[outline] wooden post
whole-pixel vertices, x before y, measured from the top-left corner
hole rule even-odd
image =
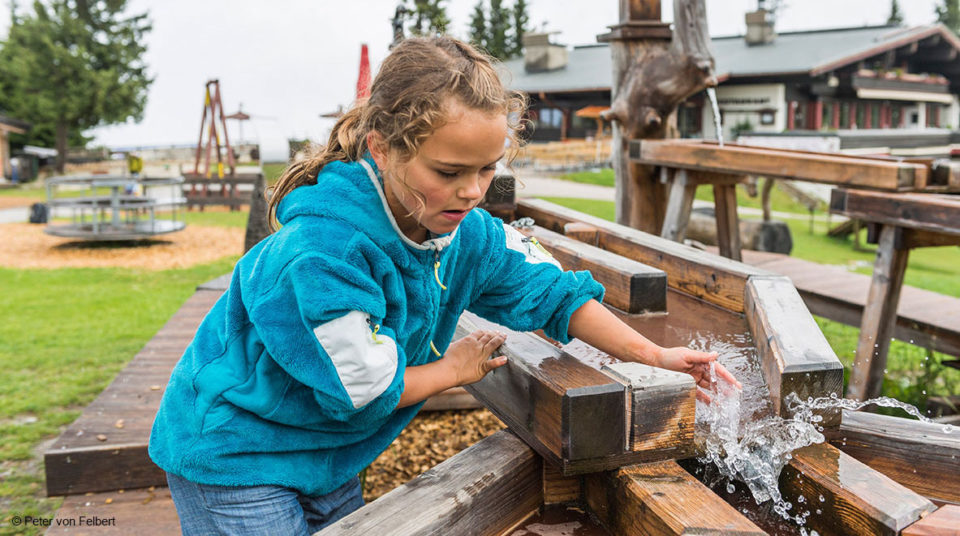
[[[673,241],[682,242],[684,238],[687,224],[689,220],[697,186],[695,182],[691,181],[687,170],[682,168],[676,170],[672,181],[662,230],[659,236]]]
[[[868,129],[872,129],[872,109],[873,105],[869,102],[865,102],[864,105],[865,109],[864,114],[864,123],[863,128]]]
[[[841,106],[839,101],[834,101],[833,105],[832,122],[831,127],[834,129],[839,129],[840,127]]]
[[[809,125],[812,130],[819,130],[822,128],[823,120],[823,101],[818,99],[810,102],[808,109],[810,110]]]
[[[796,105],[795,101],[787,100],[787,130],[795,130],[796,110]]]
[[[849,129],[857,129],[857,109],[859,105],[857,101],[853,100],[855,101],[851,101],[849,108]]]
[[[721,256],[737,261],[742,261],[741,251],[742,247],[739,229],[739,221],[737,213],[736,184],[717,184],[713,186],[715,201],[715,213],[717,225],[717,234],[718,244]]]
[[[897,229],[894,225],[883,225],[880,234],[873,275],[862,318],[859,341],[848,387],[847,397],[862,400],[880,396],[890,341],[896,321],[897,308],[909,251],[908,249],[898,249],[895,244]]]

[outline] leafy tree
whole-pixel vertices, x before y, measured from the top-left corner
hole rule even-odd
[[[487,52],[493,56],[502,60],[510,57],[511,53],[511,46],[507,40],[510,25],[509,16],[509,9],[502,7],[502,0],[490,0],[488,31],[486,45]]]
[[[955,33],[960,33],[960,0],[941,0],[942,4],[936,7],[937,22],[942,23]]]
[[[52,134],[58,154],[57,169],[62,172],[68,141],[82,139],[82,132],[93,127],[142,119],[148,88],[152,82],[142,58],[146,50],[143,39],[152,26],[146,14],[126,15],[127,0],[36,0],[32,12],[18,17],[0,51],[0,106],[16,117],[34,123],[33,137],[41,139]]]
[[[487,23],[483,0],[478,0],[471,15],[470,23],[469,38],[471,43],[479,47],[486,49],[487,35]]]
[[[513,19],[513,31],[511,35],[512,39],[510,54],[511,57],[518,57],[523,55],[523,35],[527,32],[529,23],[528,5],[525,0],[515,0],[512,11]]]
[[[898,0],[891,0],[891,9],[890,14],[887,21],[887,24],[892,25],[902,25],[904,21],[902,12],[901,12]]]
[[[448,26],[451,22],[446,12],[446,7],[441,3],[445,0],[414,0],[414,4],[412,12],[413,16],[413,21],[409,29],[412,34],[417,36],[434,35],[441,35],[445,33]]]

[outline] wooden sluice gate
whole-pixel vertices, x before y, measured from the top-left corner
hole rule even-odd
[[[689,460],[701,454],[694,422],[696,389],[689,377],[636,364],[620,363],[577,340],[561,346],[536,335],[511,332],[501,349],[509,363],[467,389],[511,428],[484,440],[317,534],[463,534],[519,536],[535,534],[616,535],[706,534],[800,534],[795,525],[757,515],[752,499],[736,501],[721,489],[712,489],[693,474]],[[769,394],[759,413],[791,417],[787,397],[794,392],[802,398],[841,396],[843,369],[788,279],[540,200],[519,201],[515,216],[533,218],[537,225],[525,230],[567,266],[589,266],[598,277],[623,280],[666,272],[665,308],[636,314],[610,309],[655,342],[670,345],[719,339],[718,348],[745,355],[743,366],[734,366],[737,376],[754,374]],[[828,441],[795,450],[780,476],[782,497],[810,512],[804,528],[821,534],[925,534],[924,518],[952,520],[960,500],[955,456],[960,450],[960,433],[930,435],[936,426],[898,418],[829,410],[820,415]],[[467,312],[457,333],[491,325]],[[630,285],[619,285],[617,303],[631,304]],[[932,467],[912,472],[929,455]],[[604,262],[611,253],[624,258],[619,262]],[[919,458],[898,468],[911,452]],[[936,471],[944,485],[929,484]],[[895,426],[899,434],[883,433]]]

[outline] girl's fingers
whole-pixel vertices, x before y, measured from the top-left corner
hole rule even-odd
[[[703,391],[698,389],[697,392],[697,399],[702,402],[709,404],[711,402],[711,398],[707,393]]]
[[[506,356],[501,356],[495,358],[486,360],[482,366],[484,373],[485,374],[489,372],[506,364],[507,360]]]

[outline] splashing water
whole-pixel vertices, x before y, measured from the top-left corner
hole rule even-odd
[[[813,419],[820,420],[812,411],[835,408],[844,410],[855,411],[870,405],[892,408],[899,408],[923,422],[930,424],[941,424],[926,417],[914,406],[892,398],[883,396],[863,401],[841,398],[834,393],[829,397],[820,397],[816,398],[808,397],[806,401],[801,400],[795,393],[791,393],[785,400],[790,411],[794,412],[794,419],[804,420],[809,422]],[[953,432],[955,428],[952,424],[942,424],[942,431],[948,434]]]
[[[720,111],[717,99],[716,90],[714,87],[709,87],[706,91],[712,108],[717,139],[720,147],[724,146],[722,125]]]

